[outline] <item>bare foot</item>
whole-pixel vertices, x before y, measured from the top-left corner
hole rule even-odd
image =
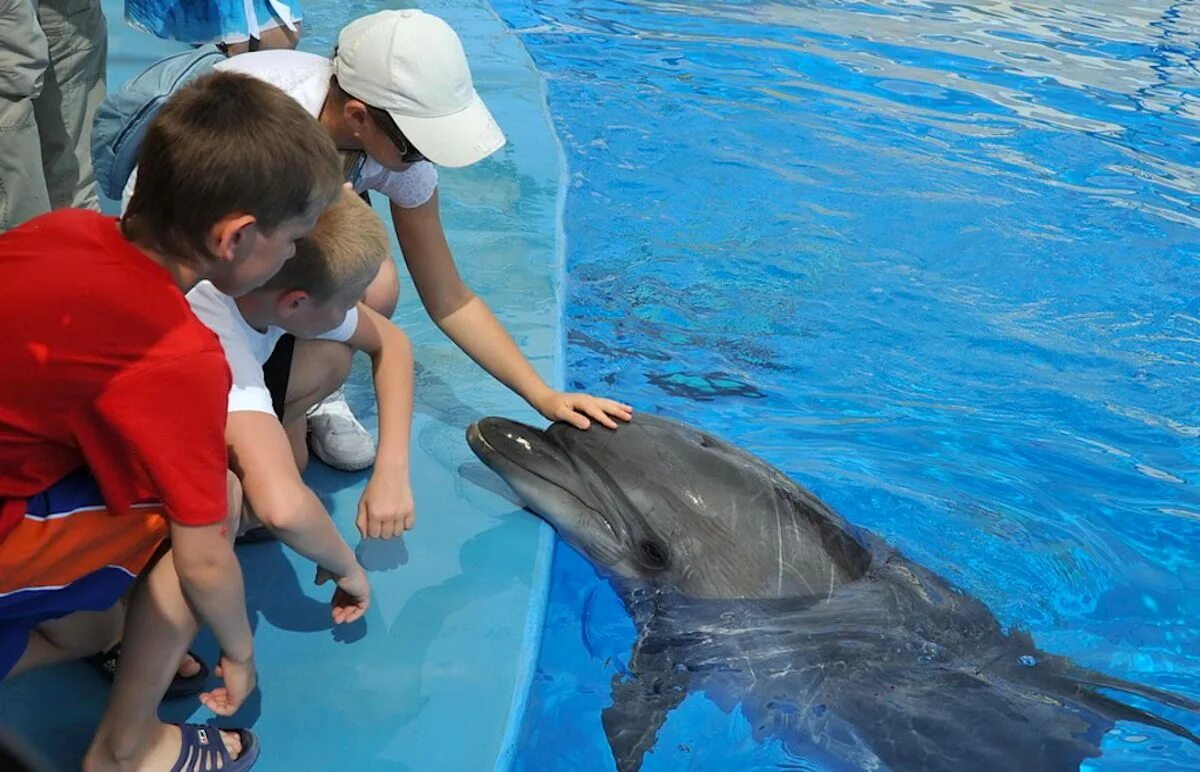
[[[189,678],[196,675],[201,671],[202,667],[199,661],[189,653],[185,653],[181,658],[178,670],[178,675],[185,678]],[[104,661],[103,668],[111,674],[115,673],[116,659]]]
[[[181,659],[178,671],[178,675],[185,678],[189,678],[198,674],[201,670],[201,666],[198,660],[186,652]]]

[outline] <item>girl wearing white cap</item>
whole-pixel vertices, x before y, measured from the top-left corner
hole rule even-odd
[[[301,102],[324,126],[341,149],[348,152],[347,174],[358,192],[374,190],[388,196],[393,223],[404,258],[426,310],[441,329],[474,360],[550,420],[564,420],[586,430],[593,419],[610,428],[632,416],[629,405],[588,395],[557,392],[543,381],[483,301],[462,282],[439,217],[436,165],[463,167],[483,159],[503,146],[505,137],[475,90],[459,37],[442,19],[417,10],[390,10],[359,18],[342,29],[333,59],[288,49],[242,54],[216,65],[220,69],[239,71],[269,81]],[[337,394],[309,414],[310,443],[320,459],[346,470],[362,469],[374,460],[374,444]],[[388,318],[394,310],[399,290],[395,264],[388,260],[367,293],[366,302]]]

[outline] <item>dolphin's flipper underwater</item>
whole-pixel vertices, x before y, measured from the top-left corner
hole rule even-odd
[[[1075,682],[1092,687],[1105,688],[1130,694],[1179,709],[1200,713],[1200,701],[1193,700],[1184,696],[1149,686],[1128,681],[1091,670],[1077,669],[1068,676]]]
[[[1199,745],[1200,737],[1184,727],[1158,715],[1104,695],[1094,689],[1103,688],[1130,694],[1178,709],[1200,714],[1200,702],[1171,692],[1109,676],[1095,671],[1073,668],[1066,676],[1079,687],[1081,700],[1094,710],[1115,721],[1129,721],[1163,729]]]
[[[641,767],[645,753],[655,746],[659,731],[665,722],[668,714],[683,701],[687,693],[686,674],[673,672],[665,674],[655,673],[646,678],[616,674],[612,683],[613,704],[602,712],[602,722],[619,772],[635,772]]]

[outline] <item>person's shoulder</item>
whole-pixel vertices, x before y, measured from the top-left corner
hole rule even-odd
[[[235,306],[235,301],[221,292],[209,280],[202,280],[186,293],[186,298],[190,306],[197,311],[197,315],[201,317],[200,310],[213,315],[225,316],[231,314]]]
[[[35,249],[41,251],[61,251],[64,246],[84,245],[98,242],[124,241],[118,229],[116,219],[92,210],[67,208],[53,211],[31,219],[0,235],[0,239],[11,245],[10,250]]]
[[[87,295],[126,294],[158,279],[169,279],[169,274],[125,238],[116,219],[91,210],[60,209],[35,218],[0,236],[0,260],[5,266],[6,276],[16,281],[42,282],[68,293],[72,286],[78,286]]]
[[[231,347],[244,347],[248,345],[243,324],[239,324],[240,314],[235,300],[219,290],[209,281],[202,281],[187,293],[186,297],[191,310],[203,325],[217,335],[227,352]]]
[[[290,94],[294,90],[311,81],[327,83],[333,72],[333,64],[329,58],[315,54],[287,49],[273,49],[264,51],[250,52],[234,56],[217,64],[216,69],[227,72],[234,72],[249,75],[272,84]]]
[[[265,72],[285,71],[298,69],[326,68],[332,72],[332,62],[326,57],[307,52],[288,49],[270,49],[261,51],[249,52],[230,57],[216,64],[215,69],[228,72],[238,72],[255,75]]]
[[[413,208],[423,205],[431,198],[438,184],[438,174],[435,166],[427,161],[422,161],[398,170],[388,169],[368,156],[365,161],[357,189],[374,190],[388,197],[391,201],[404,208]]]
[[[272,50],[242,53],[217,64],[217,69],[249,75],[277,87],[302,104],[309,113],[317,115],[328,94],[330,78],[333,71],[332,60],[315,54],[287,49],[272,49]]]
[[[359,320],[359,307],[357,306],[347,312],[342,322],[338,327],[321,334],[312,337],[313,339],[334,341],[339,342],[349,342],[354,336],[358,328]],[[363,305],[360,301],[359,306]]]

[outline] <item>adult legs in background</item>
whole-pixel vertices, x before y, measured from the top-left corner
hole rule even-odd
[[[251,51],[274,49],[293,49],[297,46],[301,33],[301,22],[296,21],[294,31],[282,25],[261,31],[258,38],[251,37],[243,41],[222,43],[223,50],[230,56]]]
[[[36,9],[32,0],[0,0],[0,232],[10,229],[35,216],[49,211],[50,205],[44,176],[34,101],[42,92],[45,72],[48,66],[48,51],[46,39],[38,23]]]
[[[51,209],[69,207],[99,209],[98,189],[91,163],[91,135],[94,116],[106,93],[107,27],[100,0],[39,0],[38,19],[48,45],[49,66],[46,70],[41,94],[33,101],[40,139],[43,171]]]

